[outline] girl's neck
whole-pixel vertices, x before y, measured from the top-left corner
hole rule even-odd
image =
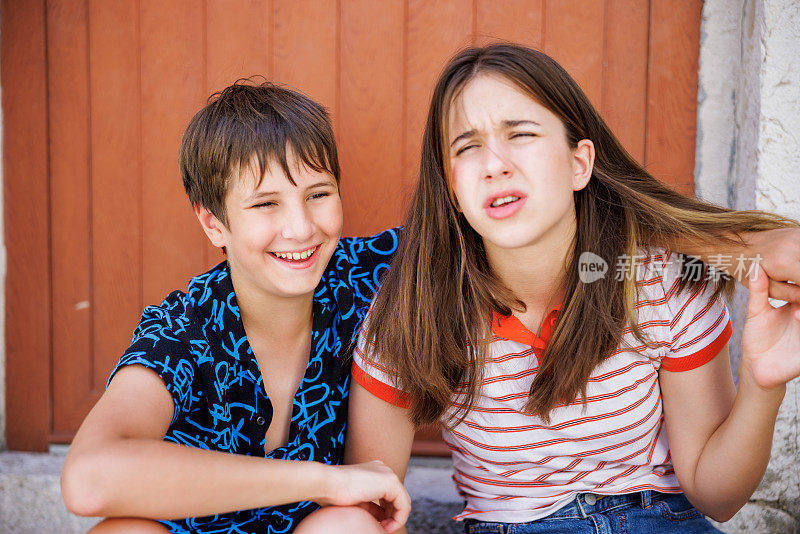
[[[563,222],[561,231],[552,231],[535,243],[528,246],[514,249],[501,249],[485,244],[488,261],[493,272],[526,306],[525,314],[515,312],[515,315],[531,316],[540,318],[563,301],[566,289],[565,280],[566,263],[574,242],[575,220]]]

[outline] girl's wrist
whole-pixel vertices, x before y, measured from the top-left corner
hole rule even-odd
[[[755,400],[773,401],[776,399],[782,400],[786,391],[786,384],[780,384],[773,386],[766,386],[761,383],[757,379],[752,365],[744,355],[740,366],[739,381],[739,394]]]

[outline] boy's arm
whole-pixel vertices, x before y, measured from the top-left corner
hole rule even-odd
[[[173,401],[163,382],[155,373],[141,366],[133,365],[120,370],[80,428],[67,455],[62,475],[62,494],[68,509],[77,514],[91,516],[125,516],[166,519],[202,516],[309,500],[324,504],[348,505],[382,499],[395,503],[396,508],[407,515],[410,504],[402,484],[388,468],[379,464],[338,467],[319,463],[277,460],[200,449],[162,441],[173,416]]]
[[[673,250],[696,257],[708,264],[720,268],[747,287],[749,280],[750,265],[756,258],[769,277],[769,297],[781,300],[800,303],[800,277],[800,228],[783,228],[772,230],[742,234],[744,244],[722,242],[710,244],[699,243],[688,240],[678,240],[667,245]],[[737,269],[739,258],[744,258],[747,268]]]

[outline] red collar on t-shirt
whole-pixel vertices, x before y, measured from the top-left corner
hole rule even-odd
[[[541,335],[538,336],[523,325],[519,319],[513,315],[507,316],[503,316],[494,311],[492,315],[492,331],[495,335],[530,346],[536,349],[544,350],[552,334],[563,304],[559,304],[546,315],[541,326]]]

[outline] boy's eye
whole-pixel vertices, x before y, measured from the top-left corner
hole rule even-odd
[[[309,199],[314,199],[323,198],[331,195],[330,194],[329,192],[318,192],[309,196]]]
[[[254,208],[269,207],[276,205],[276,203],[271,201],[267,201],[260,203],[253,206]]]

